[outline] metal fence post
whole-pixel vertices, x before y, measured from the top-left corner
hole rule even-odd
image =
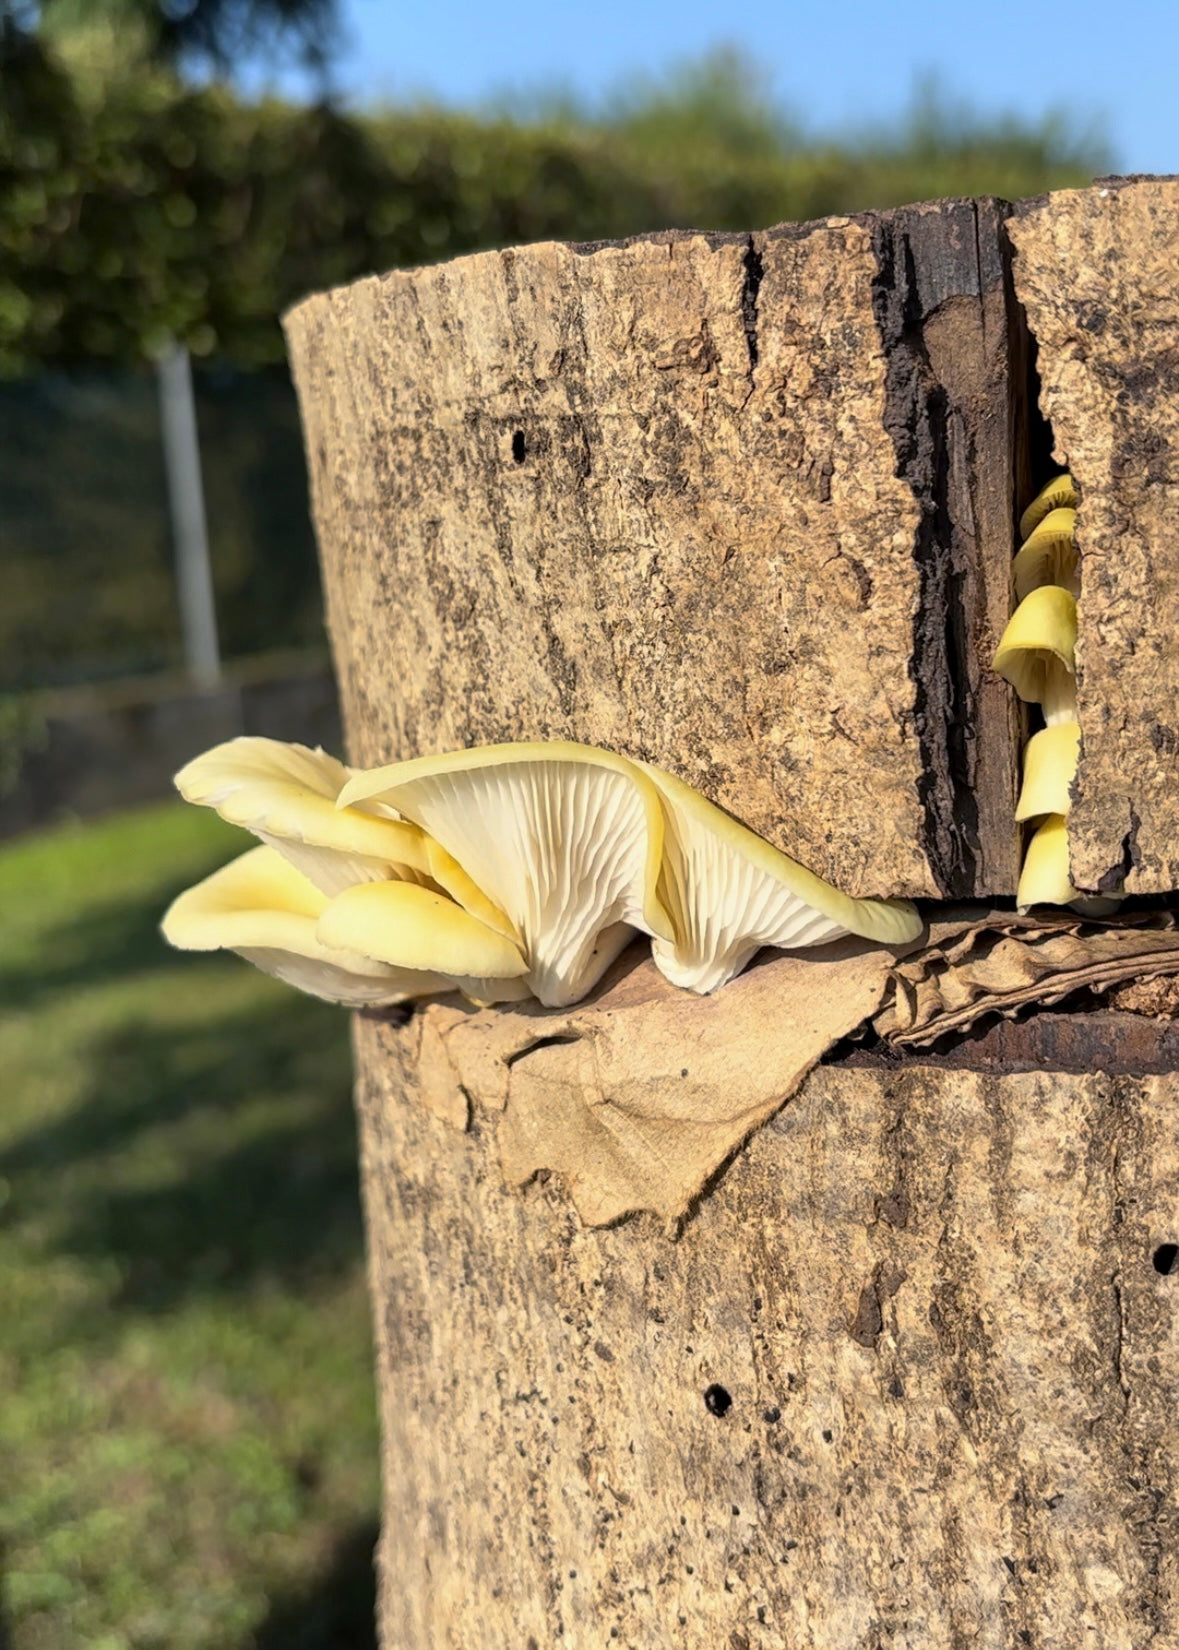
[[[221,665],[202,483],[200,454],[189,353],[181,343],[170,346],[156,361],[164,452],[186,670],[194,682],[202,686],[214,686],[220,679]]]

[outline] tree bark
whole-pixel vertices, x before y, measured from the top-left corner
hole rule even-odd
[[[384,1446],[380,1613],[383,1650],[629,1646],[641,1650],[929,1650],[965,1646],[1179,1646],[1174,1385],[1179,1244],[1178,1078],[1167,991],[1126,996],[1143,1014],[1059,1008],[909,1055],[841,1043],[793,1090],[820,1050],[782,1049],[799,988],[776,963],[685,1014],[685,1056],[668,1064],[667,993],[643,964],[568,1022],[538,1009],[517,1042],[495,1037],[518,1010],[357,1017],[358,1098]],[[1082,727],[1073,870],[1083,886],[1175,887],[1173,724],[1176,506],[1177,185],[1153,180],[1024,203],[952,202],[740,236],[668,235],[617,245],[531,247],[375,279],[307,301],[287,318],[351,758],[365,764],[503,738],[576,738],[660,762],[849,892],[980,899],[1011,894],[1019,868],[1013,812],[1024,723],[988,661],[1008,614],[1016,522],[1054,447],[1080,483]],[[654,1105],[653,1155],[680,1125],[684,1081],[710,1088],[739,1121],[699,1156],[709,1176],[679,1221],[675,1186],[622,1192],[618,1208],[663,1209],[601,1227],[587,1186],[629,1126],[627,1082]],[[602,1126],[566,1174],[552,1140],[580,1108]]]
[[[432,1116],[422,1101],[413,1027],[358,1023],[359,1103],[384,1444],[380,1619],[385,1650],[615,1645],[647,1650],[850,1650],[867,1647],[1175,1644],[1179,1625],[1172,1513],[1176,1491],[1176,1276],[1161,1274],[1151,1258],[1179,1238],[1176,1076],[1064,1070],[1059,1049],[1034,1037],[1047,1016],[1004,1037],[1025,1070],[975,1070],[930,1056],[897,1066],[819,1067],[792,1104],[758,1132],[674,1238],[650,1215],[607,1230],[581,1228],[557,1179],[507,1195],[482,1108],[465,1136]],[[1101,1016],[1072,1050],[1074,1067],[1116,1050],[1121,1016]]]
[[[1020,206],[1010,228],[1017,250],[1015,286],[1038,344],[1043,410],[1052,427],[1058,462],[1071,467],[1083,491],[1076,532],[1081,566],[1077,699],[1084,741],[1069,829],[1073,877],[1078,887],[1100,892],[1123,884],[1131,893],[1160,893],[1179,887],[1179,734],[1175,706],[1179,675],[1179,592],[1174,547],[1179,544],[1179,178],[1108,180],[1094,190],[1065,192]]]
[[[1013,891],[1019,868],[1012,814],[1017,781],[1010,695],[985,666],[1007,616],[1014,511],[1013,426],[1024,385],[1007,368],[1014,305],[996,205],[958,202],[739,236],[661,236],[617,246],[536,246],[378,278],[308,300],[287,318],[352,757],[365,765],[427,751],[516,738],[572,738],[643,757],[672,770],[849,893],[956,896]]]

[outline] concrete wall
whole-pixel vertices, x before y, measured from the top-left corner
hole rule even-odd
[[[171,777],[189,758],[215,743],[242,734],[262,735],[322,746],[341,755],[342,743],[334,679],[322,656],[261,659],[230,668],[218,689],[198,692],[182,679],[149,679],[39,696],[6,715],[0,728],[0,838],[68,817],[89,817],[171,795]]]

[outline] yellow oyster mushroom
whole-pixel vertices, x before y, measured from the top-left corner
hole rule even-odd
[[[394,878],[436,885],[473,914],[511,938],[510,923],[450,855],[415,826],[377,802],[339,808],[338,796],[351,777],[351,770],[323,750],[261,737],[239,737],[217,746],[190,761],[176,776],[175,784],[185,800],[214,808],[223,819],[248,829],[264,843],[276,849],[330,896],[353,884]]]
[[[1033,590],[1045,585],[1059,585],[1076,597],[1079,593],[1076,550],[1074,542],[1076,511],[1070,508],[1059,508],[1050,511],[1035,527],[1014,559],[1013,574],[1017,599],[1022,600]]]
[[[1068,905],[1078,897],[1069,875],[1069,857],[1066,820],[1062,814],[1050,814],[1032,835],[1026,851],[1017,889],[1017,909],[1022,913],[1039,904]]]
[[[402,881],[356,884],[331,900],[318,921],[317,938],[328,946],[358,951],[394,966],[443,973],[456,982],[460,990],[480,1003],[526,999],[531,994],[523,978],[528,966],[519,948],[503,935],[482,922],[439,893]]]
[[[1111,915],[1119,909],[1121,902],[1119,897],[1082,894],[1071,884],[1067,824],[1063,815],[1050,814],[1034,832],[1027,848],[1017,890],[1017,910],[1024,914],[1033,906],[1045,904],[1068,906],[1084,917],[1099,918]]]
[[[1076,605],[1071,593],[1057,586],[1044,586],[1030,592],[1019,605],[1007,625],[993,660],[993,668],[1012,685],[1021,699],[1042,706],[1046,725],[1076,720],[1075,663],[1076,625]]]
[[[524,980],[546,1006],[564,1006],[582,998],[638,930],[669,939],[674,931],[658,894],[664,823],[658,793],[638,767],[614,753],[567,742],[499,744],[419,759],[356,775],[340,793],[342,807],[376,799],[390,805],[441,843],[513,923],[529,968]]]
[[[1076,721],[1064,721],[1040,730],[1029,740],[1024,756],[1023,782],[1015,816],[1017,823],[1052,814],[1065,816],[1071,807],[1070,789],[1079,761],[1080,729]]]
[[[275,850],[263,845],[245,853],[175,898],[164,917],[161,930],[171,946],[190,951],[232,950],[264,971],[314,996],[353,1007],[384,1005],[455,989],[455,982],[433,971],[393,967],[352,947],[331,946],[317,938],[316,928],[328,904],[327,896]]]
[[[640,764],[660,794],[666,819],[660,893],[674,923],[674,935],[652,939],[655,966],[674,984],[702,994],[716,990],[744,968],[760,948],[811,948],[851,933],[887,945],[907,943],[920,933],[924,923],[912,904],[904,900],[853,899],[788,857],[675,777],[647,763]]]
[[[1020,521],[1020,539],[1027,539],[1039,522],[1052,510],[1065,507],[1075,509],[1079,502],[1079,493],[1070,474],[1062,472],[1045,484],[1023,512]]]

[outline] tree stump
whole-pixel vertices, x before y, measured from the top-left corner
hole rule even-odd
[[[440,1003],[410,1016],[357,1017],[358,1097],[385,1460],[380,1611],[383,1650],[632,1646],[636,1650],[933,1650],[937,1646],[1179,1645],[1179,1552],[1174,1537],[1179,1181],[1174,993],[1142,991],[1120,1012],[1089,996],[902,1055],[870,1038],[791,1062],[774,1009],[782,964],[755,970],[760,1022],[734,984],[703,1005],[626,963],[574,1026],[540,1010],[513,1044],[511,1014]],[[1017,514],[1054,455],[1080,483],[1082,752],[1073,869],[1078,886],[1165,893],[1176,887],[1174,712],[1179,656],[1168,640],[1179,589],[1179,183],[1132,179],[1023,204],[958,201],[739,236],[665,235],[617,245],[531,247],[374,279],[308,300],[287,318],[351,759],[363,765],[496,739],[572,737],[659,762],[851,893],[985,901],[1013,893],[1020,849],[1012,819],[1024,723],[988,661],[1008,614]],[[603,1083],[642,1082],[658,1116],[639,1153],[675,1136],[678,1082],[704,1084],[744,1123],[677,1221],[654,1194],[616,1205],[666,1210],[595,1226],[577,1217],[600,1161],[552,1175],[528,1148],[587,1102],[586,1049],[607,1021],[622,1037]],[[595,1096],[600,1152],[619,1144],[619,1092]],[[683,1062],[666,1025],[672,995],[685,1032]]]

